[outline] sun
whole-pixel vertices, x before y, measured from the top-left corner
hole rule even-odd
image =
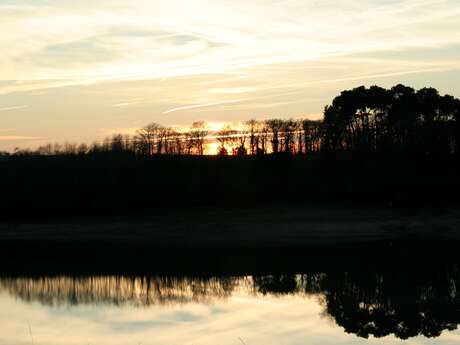
[[[219,143],[217,142],[211,142],[206,145],[206,154],[209,155],[217,155],[218,153],[219,147]]]
[[[208,122],[207,125],[210,131],[217,132],[223,129],[224,126],[228,124],[225,122]]]

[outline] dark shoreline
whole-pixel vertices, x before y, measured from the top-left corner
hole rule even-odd
[[[9,221],[0,221],[0,242],[20,242],[91,243],[181,247],[271,247],[318,246],[336,244],[352,244],[413,238],[443,238],[447,240],[460,240],[460,207],[399,209],[388,207],[362,206],[341,204],[295,205],[274,204],[257,206],[238,206],[192,207],[188,209],[158,210],[154,212],[96,218],[89,217],[64,219],[29,219]]]
[[[391,269],[410,263],[416,266],[458,261],[458,248],[460,244],[460,210],[454,209],[433,212],[423,211],[407,213],[386,209],[342,207],[329,208],[315,207],[278,207],[243,209],[192,209],[181,213],[156,215],[145,215],[141,217],[119,217],[104,221],[87,220],[68,222],[0,223],[0,275],[85,274],[147,274],[151,273],[174,274],[215,274],[236,275],[260,273],[318,271],[335,269],[342,270],[370,269],[369,267],[379,266]]]
[[[453,155],[432,157],[410,154],[370,154],[346,152],[334,153],[323,152],[306,156],[288,156],[282,155],[230,157],[204,156],[157,156],[151,157],[119,156],[88,157],[84,156],[14,157],[0,163],[0,221],[20,222],[80,220],[86,218],[105,219],[123,214],[128,215],[181,212],[191,208],[255,208],[281,204],[286,207],[318,204],[326,208],[336,204],[383,208],[391,206],[395,208],[439,208],[459,206],[460,184],[460,167],[458,157]]]
[[[459,257],[457,253],[460,242],[437,239],[385,242],[383,241],[350,245],[305,247],[295,246],[288,248],[256,248],[230,247],[214,249],[203,247],[174,247],[120,246],[84,243],[73,245],[53,243],[0,243],[1,263],[0,276],[43,276],[66,275],[72,276],[105,275],[122,275],[133,276],[154,274],[204,276],[238,276],[256,274],[294,274],[306,272],[355,271],[371,271],[375,270],[398,271],[416,268],[441,266],[447,263],[460,263]]]

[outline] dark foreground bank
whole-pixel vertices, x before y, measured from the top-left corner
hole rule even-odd
[[[304,156],[273,155],[260,157],[226,157],[160,156],[156,157],[106,156],[13,157],[0,161],[0,253],[3,270],[15,272],[38,272],[44,268],[53,271],[75,267],[79,270],[93,269],[123,271],[156,269],[177,271],[201,268],[205,272],[240,269],[260,269],[259,261],[271,270],[287,259],[293,268],[297,263],[346,264],[353,261],[353,267],[369,260],[387,261],[393,257],[436,258],[439,254],[455,255],[460,235],[460,213],[459,204],[460,186],[458,157],[384,154],[362,154],[341,152]]]
[[[33,219],[81,219],[86,217],[101,218],[120,214],[157,213],[176,211],[198,206],[219,207],[255,207],[279,204],[296,207],[300,205],[320,203],[327,206],[336,203],[352,203],[359,206],[365,205],[401,207],[438,207],[448,205],[458,205],[460,190],[460,168],[458,157],[453,155],[441,156],[426,156],[422,154],[334,153],[322,152],[305,156],[281,155],[233,157],[171,156],[138,157],[132,155],[11,157],[0,161],[0,219],[20,220]]]
[[[1,263],[0,276],[38,276],[73,275],[77,276],[100,275],[114,275],[137,276],[157,274],[179,276],[185,275],[200,276],[211,276],[220,275],[224,276],[262,274],[293,274],[309,271],[319,272],[332,271],[362,271],[383,270],[388,271],[415,268],[434,267],[448,263],[459,263],[458,251],[459,241],[449,241],[431,238],[422,240],[418,239],[412,240],[378,241],[370,243],[344,244],[316,246],[302,246],[262,248],[232,247],[217,248],[201,247],[160,247],[141,245],[118,245],[86,243],[71,244],[67,243],[49,243],[40,242],[19,244],[2,242],[0,255]]]
[[[272,206],[262,208],[224,209],[196,208],[184,211],[134,217],[118,217],[97,221],[93,220],[61,222],[0,222],[0,257],[3,271],[16,273],[71,270],[84,272],[94,270],[109,273],[124,273],[150,271],[168,273],[245,273],[296,270],[309,265],[314,265],[328,269],[332,267],[355,268],[368,263],[388,263],[394,261],[394,265],[400,265],[402,261],[456,260],[460,238],[460,210],[455,209],[431,211],[396,211],[388,209],[337,207],[324,208]]]

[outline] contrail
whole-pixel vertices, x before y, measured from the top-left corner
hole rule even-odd
[[[164,112],[163,113],[163,114],[167,114],[173,112],[190,109],[200,108],[212,106],[225,104],[236,103],[244,101],[246,99],[241,99],[239,100],[224,101],[218,102],[214,102],[202,104],[197,104],[186,106],[178,107],[170,109]]]
[[[20,106],[16,106],[10,107],[0,108],[0,111],[5,111],[16,110],[21,109],[28,108],[28,105],[24,105]]]

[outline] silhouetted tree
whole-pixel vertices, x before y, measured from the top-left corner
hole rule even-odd
[[[251,155],[252,155],[256,154],[258,146],[258,139],[257,135],[258,129],[258,123],[255,119],[251,119],[247,121],[246,121],[244,125],[246,126],[247,131],[249,135],[249,151]]]
[[[131,152],[141,156],[150,156],[155,154],[178,155],[185,153],[203,155],[205,150],[205,143],[216,140],[220,145],[219,153],[224,154],[230,152],[234,155],[263,155],[269,153],[305,154],[322,150],[327,151],[344,151],[372,153],[383,152],[415,153],[433,157],[443,155],[460,154],[460,100],[448,95],[441,96],[435,88],[423,88],[417,91],[410,87],[399,84],[388,90],[374,85],[368,88],[362,86],[341,92],[324,110],[323,120],[270,119],[260,122],[252,119],[232,128],[228,127],[217,133],[217,137],[211,136],[204,122],[194,122],[188,131],[182,131],[152,123],[138,130],[135,137],[116,135],[90,147],[72,143],[43,145],[34,150],[27,149],[15,150],[14,155],[77,155],[123,152]]]
[[[294,152],[295,139],[297,128],[297,122],[291,119],[289,119],[282,121],[280,136],[281,137],[280,144],[281,142],[280,149],[280,150],[288,154],[290,154]]]
[[[136,138],[137,146],[140,152],[145,155],[153,155],[158,147],[158,143],[162,126],[156,123],[151,123],[146,126],[142,128],[137,131],[137,136]]]
[[[221,155],[227,155],[228,151],[227,147],[229,146],[233,149],[232,145],[231,145],[234,140],[232,137],[236,134],[236,131],[231,128],[231,126],[227,125],[217,132],[217,138],[216,138],[220,146],[219,145],[218,154]]]
[[[280,133],[283,129],[283,124],[284,126],[283,120],[279,119],[269,119],[271,120],[266,120],[265,123],[269,130],[271,135],[272,153],[276,154],[280,152]]]
[[[312,120],[306,119],[301,122],[301,123],[304,147],[304,152],[307,153],[314,152],[319,150],[321,146],[321,141],[322,135],[321,128],[322,122],[318,120]]]
[[[413,88],[399,84],[388,90],[375,86],[368,88],[363,86],[350,90],[344,91],[332,101],[332,105],[325,108],[323,126],[323,148],[327,150],[344,150],[374,152],[389,151],[412,152],[418,152],[426,154],[447,154],[455,152],[457,137],[458,101],[451,96],[440,96],[437,90],[430,88],[424,88],[416,92]]]
[[[267,153],[268,141],[270,130],[266,122],[263,122],[258,124],[258,134],[256,138],[257,138],[257,145],[256,151],[257,155],[263,155]]]
[[[202,121],[198,121],[200,122],[194,122],[191,127],[190,132],[191,147],[196,149],[197,153],[197,154],[202,155],[204,154],[204,145],[205,139],[209,132],[206,128],[206,124]]]

